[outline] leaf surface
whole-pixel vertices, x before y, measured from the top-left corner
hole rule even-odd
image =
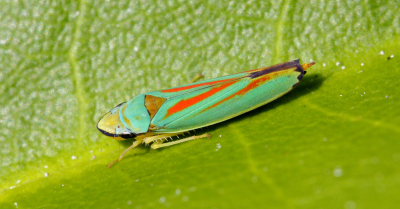
[[[400,26],[399,1],[331,1],[327,2],[289,1],[270,3],[261,0],[247,1],[90,1],[41,1],[34,4],[27,1],[0,1],[0,208],[265,208],[394,208],[399,205],[400,167],[400,105],[399,77],[400,73]],[[117,104],[143,92],[186,84],[200,73],[210,78],[297,59],[317,62],[294,91],[274,102],[231,120],[206,129],[214,137],[185,143],[160,150],[150,150],[145,147],[136,150],[111,170],[105,166],[117,157],[130,142],[119,143],[100,134],[96,128],[96,122],[104,113]]]

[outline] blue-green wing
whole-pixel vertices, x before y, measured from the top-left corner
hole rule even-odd
[[[305,73],[302,64],[301,66],[298,59],[294,61],[285,63],[266,68],[259,69],[237,74],[204,81],[170,89],[159,91],[151,92],[145,95],[150,98],[147,107],[152,116],[151,123],[149,131],[164,133],[181,132],[211,125],[226,120],[263,105],[281,96],[291,90],[302,78]]]

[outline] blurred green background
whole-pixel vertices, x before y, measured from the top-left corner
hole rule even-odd
[[[0,208],[250,208],[346,208],[395,208],[399,206],[400,168],[400,81],[400,24],[399,1],[267,1],[259,0],[239,1],[163,0],[119,1],[49,1],[3,0],[0,6]],[[300,86],[279,100],[242,116],[204,130],[214,137],[186,143],[160,150],[150,150],[144,147],[133,152],[112,170],[105,166],[117,157],[129,143],[120,143],[101,135],[95,127],[99,117],[115,105],[140,93],[189,83],[199,72],[210,78],[288,61],[299,57],[303,62],[316,61],[316,65],[308,73]]]

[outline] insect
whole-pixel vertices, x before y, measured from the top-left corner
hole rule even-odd
[[[104,134],[120,140],[128,138],[136,138],[133,144],[122,153],[116,162],[122,160],[125,155],[130,150],[144,143],[155,149],[209,136],[208,134],[194,135],[178,140],[168,141],[170,137],[179,136],[188,131],[212,125],[229,119],[254,109],[276,99],[288,92],[301,81],[308,68],[315,64],[314,62],[301,65],[299,59],[272,66],[216,78],[168,89],[141,94],[126,102],[119,104],[101,118],[96,127]]]

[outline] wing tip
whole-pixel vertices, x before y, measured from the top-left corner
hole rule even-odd
[[[296,71],[300,72],[300,76],[299,74],[298,79],[299,81],[302,80],[302,79],[307,72],[307,70],[311,68],[312,66],[316,64],[314,61],[309,63],[304,64],[300,64],[300,59],[295,59],[297,60],[291,61],[297,64],[297,68]]]
[[[308,71],[306,70],[312,67],[312,66],[316,64],[316,62],[309,62],[311,63],[302,64],[303,70],[306,71]]]

